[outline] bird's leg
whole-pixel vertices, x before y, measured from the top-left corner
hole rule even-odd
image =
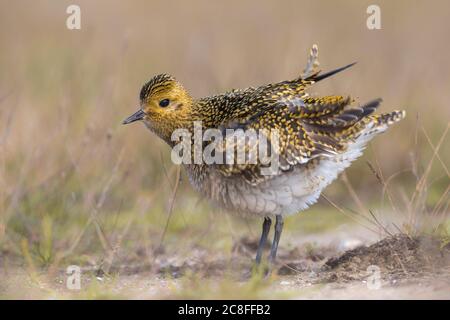
[[[274,263],[276,258],[277,250],[283,227],[284,222],[283,221],[283,217],[280,215],[276,215],[275,231],[272,245],[269,258],[269,267],[271,267]]]
[[[262,232],[257,251],[255,262],[256,267],[260,266],[263,251],[266,244],[271,225],[271,220],[269,217],[265,217],[264,220],[262,227]]]

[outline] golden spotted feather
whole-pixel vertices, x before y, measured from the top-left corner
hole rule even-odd
[[[317,73],[305,79],[298,78],[294,80],[241,90],[234,90],[224,94],[200,99],[196,105],[196,111],[205,115],[213,114],[213,117],[206,116],[204,126],[215,128],[220,128],[225,135],[226,129],[241,129],[245,132],[250,129],[264,133],[270,143],[270,131],[275,129],[279,136],[279,154],[280,166],[278,174],[288,171],[317,157],[324,157],[334,155],[345,151],[350,143],[354,141],[370,122],[375,121],[381,124],[402,119],[404,112],[397,111],[377,116],[371,115],[380,104],[381,98],[360,106],[352,106],[353,100],[349,97],[338,96],[310,97],[305,90],[314,83],[352,66],[349,65],[322,75]],[[238,176],[245,179],[249,183],[254,185],[278,175],[261,175],[261,169],[266,166],[258,160],[255,164],[221,164],[213,165],[223,176],[228,177]],[[224,151],[228,148],[235,148],[238,141],[233,136],[229,139],[225,139],[220,150]],[[244,153],[249,154],[259,148],[258,141],[246,141]]]

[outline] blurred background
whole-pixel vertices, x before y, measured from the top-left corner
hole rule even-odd
[[[191,189],[183,171],[176,189],[177,168],[170,162],[170,149],[141,125],[122,126],[121,121],[137,109],[140,87],[156,73],[171,73],[196,97],[293,78],[302,73],[310,47],[317,43],[322,70],[329,70],[356,61],[356,66],[311,88],[312,95],[350,94],[362,103],[378,97],[384,98],[380,112],[405,108],[408,117],[371,143],[364,155],[335,183],[325,191],[326,197],[310,210],[289,219],[281,246],[292,248],[334,232],[347,232],[343,225],[365,223],[370,210],[388,222],[390,214],[400,228],[411,230],[418,226],[420,218],[448,217],[450,146],[447,132],[450,118],[449,1],[376,1],[381,9],[381,31],[366,28],[367,8],[373,1],[131,1],[24,1],[0,0],[0,268],[6,269],[21,266],[37,271],[63,268],[70,263],[84,266],[115,265],[149,261],[159,251],[175,256],[187,256],[197,247],[229,256],[243,237],[255,240],[259,235],[260,221],[246,221],[226,215],[212,207]],[[75,3],[81,7],[81,30],[68,30],[66,7]]]

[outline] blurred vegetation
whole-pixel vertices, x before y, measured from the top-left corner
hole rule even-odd
[[[450,4],[445,1],[378,1],[382,11],[382,30],[371,31],[366,28],[366,9],[371,1],[225,1],[219,2],[203,1],[77,1],[82,13],[82,29],[72,31],[65,28],[66,10],[71,1],[0,1],[0,230],[0,268],[18,263],[39,273],[42,267],[49,270],[70,264],[97,265],[107,261],[140,261],[140,250],[158,249],[163,244],[172,254],[188,254],[195,245],[232,255],[234,243],[244,236],[257,239],[261,223],[227,216],[211,206],[192,191],[184,174],[171,212],[170,209],[177,168],[171,163],[169,149],[142,126],[122,127],[121,120],[136,110],[140,86],[153,75],[163,72],[174,74],[196,97],[232,89],[293,78],[301,72],[309,49],[313,43],[318,43],[321,66],[325,71],[358,60],[355,67],[312,88],[311,94],[350,94],[362,102],[378,97],[384,100],[381,110],[406,109],[408,118],[371,143],[363,158],[354,163],[345,176],[326,190],[326,198],[310,210],[287,221],[286,238],[294,241],[295,236],[324,233],[349,223],[367,223],[366,218],[372,219],[369,210],[379,216],[400,214],[398,226],[404,230],[414,228],[422,217],[440,222],[422,229],[448,234],[450,139],[448,134],[450,114],[450,63],[448,59],[450,25],[447,18]],[[95,296],[95,289],[90,288],[85,297]],[[179,297],[194,297],[180,290]],[[221,290],[236,292],[225,284]],[[243,296],[253,286],[243,287]]]

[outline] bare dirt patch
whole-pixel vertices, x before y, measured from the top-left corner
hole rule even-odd
[[[55,273],[41,270],[31,278],[23,265],[18,264],[0,273],[0,295],[18,297],[38,298],[106,298],[130,298],[134,299],[175,298],[216,298],[220,299],[237,298],[278,298],[301,299],[320,298],[331,299],[356,298],[385,299],[405,298],[410,299],[427,298],[450,299],[450,245],[443,245],[441,241],[431,237],[409,237],[405,235],[395,235],[369,245],[364,245],[345,251],[340,250],[335,241],[328,244],[312,245],[308,242],[280,251],[278,263],[271,277],[258,280],[242,277],[251,270],[255,244],[251,239],[244,238],[236,242],[230,255],[226,256],[223,251],[213,251],[195,246],[191,250],[175,251],[170,248],[155,255],[151,250],[139,250],[139,257],[130,254],[127,258],[117,259],[108,269],[103,265],[87,265],[82,268],[82,290],[77,292],[67,290],[65,269]],[[372,274],[368,272],[368,266],[378,266],[380,273],[382,285],[379,290],[371,290],[367,285],[367,279]]]
[[[373,266],[379,269],[381,274],[385,280],[392,281],[407,279],[412,279],[423,276],[424,277],[434,274],[450,274],[450,244],[443,246],[441,241],[432,237],[423,236],[414,238],[401,234],[386,238],[369,246],[362,246],[348,251],[337,257],[328,259],[322,268],[325,280],[331,282],[341,282],[359,280],[365,280],[368,276],[368,267]]]
[[[333,244],[310,248],[306,245],[295,247],[291,250],[281,249],[279,255],[278,263],[273,272],[279,278],[295,276],[304,284],[335,283],[344,283],[354,281],[365,281],[371,274],[367,268],[374,266],[379,269],[382,279],[391,283],[402,280],[414,280],[423,277],[430,277],[444,275],[450,275],[450,244],[443,245],[439,239],[427,236],[411,237],[403,234],[399,234],[368,245],[361,245],[353,249],[342,252]],[[123,261],[110,267],[106,273],[100,269],[90,268],[97,276],[105,273],[131,276],[142,273],[150,273],[162,278],[180,278],[188,274],[196,274],[201,277],[208,278],[230,276],[240,282],[252,267],[252,260],[257,244],[256,240],[242,238],[234,245],[231,256],[225,257],[219,252],[213,252],[194,246],[189,252],[175,253],[171,251],[160,253],[156,255],[141,256],[141,264],[134,261]]]

